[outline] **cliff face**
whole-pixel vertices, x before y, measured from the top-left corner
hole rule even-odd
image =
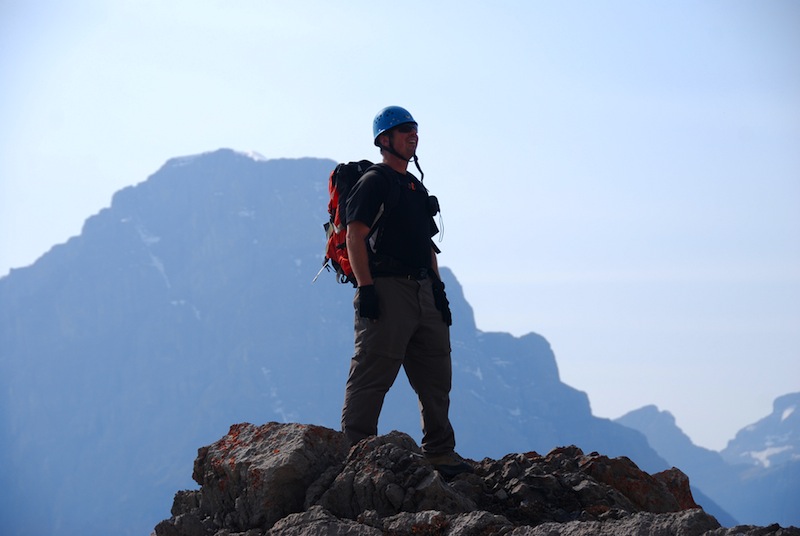
[[[145,181],[116,193],[111,206],[88,219],[80,236],[56,247],[32,265],[0,279],[0,487],[8,492],[0,503],[2,535],[99,536],[141,536],[163,517],[174,491],[192,486],[190,475],[194,449],[223,435],[232,422],[306,422],[337,428],[353,344],[353,289],[325,273],[314,284],[310,283],[322,264],[329,174],[336,162],[316,159],[260,161],[227,149],[170,161]],[[576,444],[586,451],[628,456],[650,472],[668,468],[639,432],[591,414],[588,396],[561,381],[554,353],[545,338],[532,332],[522,337],[478,331],[471,308],[453,272],[442,267],[452,310],[453,383],[451,416],[461,454],[475,458]],[[402,430],[421,440],[416,396],[402,376],[386,397],[378,431]],[[103,474],[87,479],[100,466]]]
[[[800,535],[800,529],[741,527],[726,529],[694,502],[687,477],[676,468],[651,475],[643,471],[626,457],[612,458],[596,453],[586,454],[576,447],[560,447],[543,456],[534,452],[507,455],[500,459],[469,460],[476,471],[447,481],[425,461],[413,438],[397,431],[367,439],[350,449],[341,433],[321,426],[271,423],[260,426],[245,423],[232,426],[227,435],[210,445],[199,449],[192,476],[201,488],[176,493],[171,518],[156,525],[155,536],[310,535],[452,534],[587,535],[665,534],[687,536]]]

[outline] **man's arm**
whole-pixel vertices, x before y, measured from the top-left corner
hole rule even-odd
[[[431,248],[431,256],[432,258],[431,263],[432,269],[437,278],[437,279],[441,279],[439,273],[438,261],[437,254],[435,249]]]
[[[359,221],[352,221],[347,224],[346,243],[349,261],[359,287],[373,284],[372,276],[369,267],[369,260],[366,242],[370,229],[367,225]]]
[[[452,315],[445,290],[445,286],[441,279],[439,272],[436,250],[433,247],[431,251],[432,259],[432,269],[435,274],[435,278],[432,284],[433,295],[435,306],[442,314],[442,319],[448,326],[452,326]]]

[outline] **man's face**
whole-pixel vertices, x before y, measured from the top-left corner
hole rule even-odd
[[[417,125],[413,123],[405,123],[391,129],[388,134],[391,140],[392,146],[400,155],[409,160],[415,155],[418,142],[418,136]]]

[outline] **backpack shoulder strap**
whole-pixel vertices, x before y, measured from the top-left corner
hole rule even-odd
[[[383,233],[384,223],[387,219],[389,214],[399,205],[402,192],[402,186],[398,174],[391,169],[388,165],[381,163],[372,165],[369,169],[374,170],[384,177],[388,185],[386,197],[371,227],[367,237],[368,249],[373,253],[377,252]]]
[[[386,198],[384,202],[384,206],[381,212],[383,215],[395,207],[396,207],[399,202],[402,186],[399,175],[386,164],[380,163],[371,165],[369,170],[374,170],[384,177],[388,185]]]

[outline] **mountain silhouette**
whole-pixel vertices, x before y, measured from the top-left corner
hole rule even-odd
[[[311,281],[322,264],[327,200],[327,177],[336,162],[324,159],[268,160],[226,149],[172,160],[143,182],[115,193],[110,207],[87,219],[80,235],[56,246],[31,265],[0,279],[0,446],[5,462],[0,469],[0,483],[8,496],[0,505],[5,534],[147,534],[158,521],[170,516],[167,509],[175,490],[193,487],[189,477],[197,448],[225,434],[232,422],[298,422],[339,429],[340,411],[353,340],[353,290],[325,273],[312,285]],[[478,330],[453,269],[441,269],[453,312],[453,384],[451,414],[460,454],[475,459],[572,445],[609,456],[629,456],[648,473],[669,468],[640,432],[592,414],[587,395],[561,382],[550,343],[534,332],[521,337]],[[420,441],[418,404],[402,374],[387,398],[380,422],[380,434],[399,429]]]
[[[682,469],[690,478],[695,499],[710,511],[715,510],[717,519],[725,526],[740,523],[759,525],[778,524],[800,526],[800,460],[797,455],[800,450],[800,423],[796,411],[800,405],[800,392],[776,398],[772,414],[741,430],[721,453],[695,446],[676,424],[674,416],[651,405],[628,413],[615,421],[644,433],[652,447],[671,464]],[[735,513],[735,519],[727,517],[726,512]]]

